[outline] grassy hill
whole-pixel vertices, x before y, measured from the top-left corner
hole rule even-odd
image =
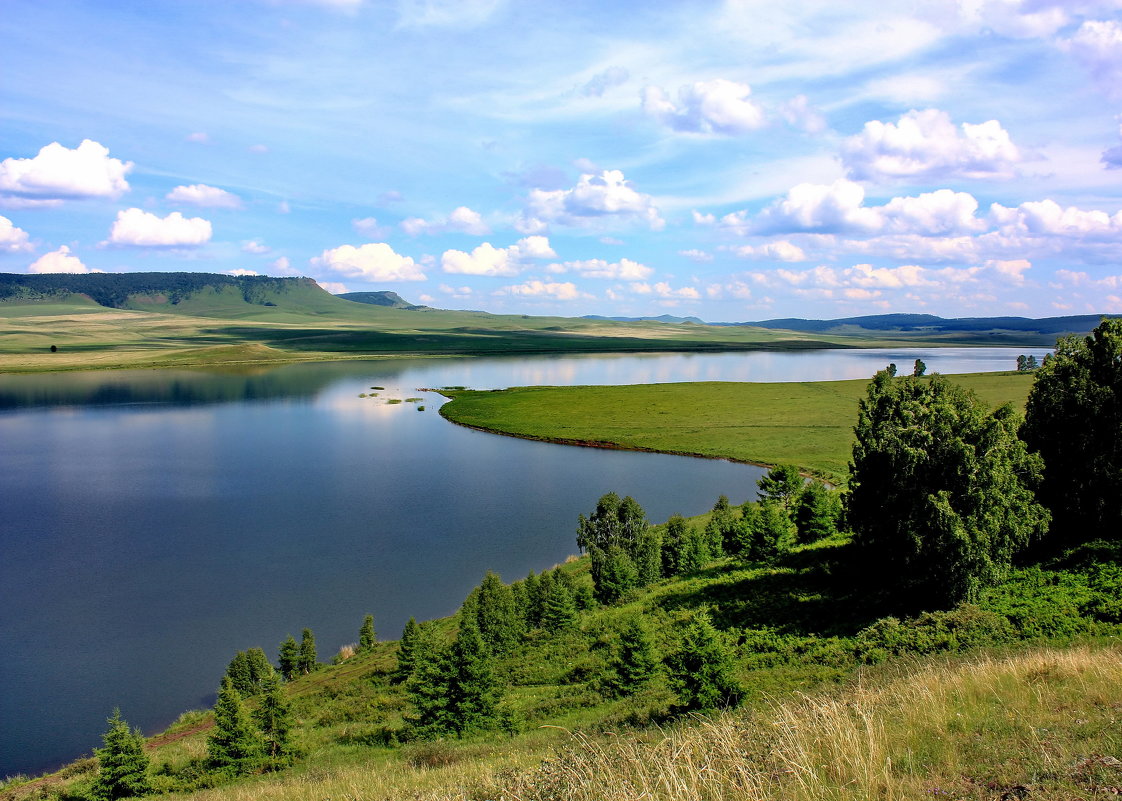
[[[125,273],[76,275],[0,275],[0,373],[122,367],[149,367],[358,358],[385,355],[774,350],[967,344],[1028,343],[1035,340],[1026,333],[1000,340],[979,332],[852,331],[821,333],[777,330],[757,327],[701,325],[688,321],[619,321],[591,318],[540,317],[357,302],[329,294],[310,279],[214,275],[199,273]]]

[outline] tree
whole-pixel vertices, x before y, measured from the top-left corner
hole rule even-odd
[[[254,691],[247,654],[239,650],[228,666],[225,675],[230,681],[232,685],[243,698],[251,695]]]
[[[1027,358],[1026,363],[1026,370],[1031,372],[1038,369],[1039,365],[1035,356],[1030,354]]]
[[[609,670],[603,682],[604,691],[611,696],[631,695],[642,689],[656,674],[660,666],[660,661],[649,631],[640,617],[633,617],[621,631],[618,647],[609,665]]]
[[[634,561],[636,565],[638,585],[646,586],[662,578],[663,574],[662,564],[664,544],[663,539],[658,530],[653,527],[648,527],[639,537],[636,547]]]
[[[710,558],[707,537],[693,527],[687,526],[684,519],[679,515],[674,515],[666,523],[666,538],[663,550],[663,571],[665,575],[670,576],[692,573],[700,569]]]
[[[567,628],[575,624],[577,609],[574,594],[568,582],[562,579],[559,573],[548,584],[548,593],[543,602],[540,622],[542,627],[551,631],[555,631]]]
[[[577,544],[580,549],[587,551],[594,547],[604,550],[613,545],[619,545],[630,553],[634,550],[640,535],[648,526],[644,511],[630,495],[621,500],[615,493],[607,493],[599,499],[595,510],[589,518],[580,515],[578,519],[578,529]]]
[[[926,371],[926,364],[921,359],[917,358],[914,363],[913,373],[913,377],[921,377],[925,375]]]
[[[914,609],[948,605],[975,599],[982,588],[1003,578],[1014,554],[1043,533],[1049,516],[1032,495],[1041,472],[1041,459],[1030,454],[1015,434],[1020,421],[1009,404],[991,413],[973,394],[936,374],[929,380],[891,379],[885,370],[877,373],[860,404],[845,510],[858,554],[857,577],[867,586],[882,587],[894,604]]]
[[[734,676],[734,665],[731,653],[705,613],[697,615],[684,632],[679,648],[665,660],[671,687],[678,696],[680,705],[686,710],[711,710],[738,704],[744,692]]]
[[[839,494],[828,489],[816,480],[808,483],[800,494],[794,508],[793,516],[799,542],[810,543],[832,536],[836,533],[841,510]]]
[[[777,465],[769,470],[767,474],[757,481],[758,491],[758,497],[762,500],[772,500],[777,502],[787,511],[804,485],[804,481],[797,468],[793,465]]]
[[[1017,356],[1016,362],[1017,364],[1017,372],[1025,372],[1027,369],[1027,360],[1026,355],[1022,354]]]
[[[367,614],[360,629],[358,646],[360,651],[369,651],[373,649],[377,641],[373,615]]]
[[[742,556],[749,560],[772,565],[783,551],[787,549],[791,533],[791,522],[785,510],[778,501],[768,499],[756,504],[756,513],[752,515],[748,528],[749,536]]]
[[[300,647],[290,633],[280,646],[278,656],[278,662],[279,668],[282,678],[286,681],[290,681],[298,674],[300,665]]]
[[[300,673],[307,674],[313,671],[317,666],[317,656],[315,640],[313,633],[310,628],[304,628],[299,649],[298,664],[298,670]]]
[[[271,767],[278,768],[290,762],[293,754],[291,742],[291,731],[294,723],[290,704],[275,673],[271,673],[264,681],[262,687],[262,698],[259,706],[253,714],[253,718],[261,733],[262,750],[269,761]]]
[[[448,648],[439,648],[417,664],[405,687],[417,714],[408,719],[415,732],[421,737],[432,738],[447,734],[462,735],[472,731],[491,727],[496,722],[498,705],[498,685],[492,669],[488,650],[472,618],[461,619],[461,626],[455,642]]]
[[[638,586],[638,571],[633,560],[624,548],[618,545],[611,545],[605,550],[596,547],[590,548],[591,568],[596,600],[603,604],[610,604],[620,600]]]
[[[515,605],[511,588],[504,584],[498,574],[488,571],[478,589],[476,609],[476,619],[480,635],[494,654],[504,654],[514,647],[522,633],[523,628]]]
[[[715,557],[728,553],[733,553],[736,549],[737,520],[734,511],[730,505],[728,497],[722,494],[713,507],[710,519],[705,530],[706,536],[709,541],[709,551]]]
[[[144,738],[139,730],[132,730],[121,717],[119,709],[115,709],[112,715],[107,721],[109,727],[103,735],[104,748],[94,749],[98,760],[98,773],[93,785],[91,795],[100,801],[112,801],[116,799],[146,795],[154,791],[148,777],[150,759],[144,749]]]
[[[259,767],[262,755],[262,744],[239,695],[228,678],[223,678],[214,711],[214,729],[207,741],[208,752],[207,761],[209,769],[234,775],[243,775],[251,772]]]
[[[1062,337],[1056,344],[1055,355],[1038,370],[1026,406],[1026,417],[1020,433],[1030,450],[1042,457],[1045,467],[1040,498],[1054,515],[1050,541],[1062,547],[1099,538],[1116,539],[1122,536],[1122,402],[1122,319],[1104,319],[1088,337]]]
[[[405,625],[400,639],[396,667],[393,674],[393,680],[399,683],[405,681],[413,672],[418,656],[419,643],[422,637],[421,630],[414,618],[411,616]]]

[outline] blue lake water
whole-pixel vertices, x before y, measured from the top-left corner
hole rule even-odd
[[[0,655],[0,776],[45,770],[98,746],[105,719],[117,705],[129,722],[153,733],[188,708],[208,706],[227,663],[236,651],[259,645],[272,657],[284,636],[312,627],[325,662],[342,644],[355,641],[364,614],[374,613],[380,637],[396,639],[410,614],[423,619],[449,614],[490,568],[509,581],[549,567],[575,552],[575,519],[607,491],[634,495],[653,521],[706,511],[720,493],[739,503],[753,496],[759,468],[714,460],[566,447],[496,436],[452,425],[437,415],[443,398],[420,387],[615,384],[708,380],[785,381],[868,377],[891,360],[907,373],[917,355],[935,372],[1011,370],[1017,354],[1043,351],[1005,348],[774,353],[603,355],[353,361],[225,371],[121,371],[0,377]],[[391,398],[421,397],[418,403],[385,404]]]

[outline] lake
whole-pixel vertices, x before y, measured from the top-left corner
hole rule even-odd
[[[396,639],[409,615],[424,619],[450,614],[489,568],[510,581],[549,567],[575,552],[575,522],[607,491],[633,495],[654,521],[706,511],[721,493],[738,503],[752,497],[760,468],[714,460],[561,446],[497,436],[456,426],[438,417],[442,397],[419,387],[609,384],[712,380],[793,381],[868,377],[892,360],[906,373],[917,356],[934,372],[976,372],[1013,369],[1018,352],[1043,357],[1044,349],[951,349],[772,353],[602,355],[349,361],[224,370],[115,371],[0,376],[0,654],[0,776],[46,770],[99,745],[106,718],[117,705],[127,720],[151,734],[186,709],[209,706],[225,667],[236,651],[259,645],[273,658],[284,636],[312,627],[324,662],[356,638],[364,614],[373,613],[381,639]],[[420,398],[419,403],[386,404],[387,398]]]

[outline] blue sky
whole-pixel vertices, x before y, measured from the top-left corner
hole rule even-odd
[[[765,2],[557,3],[492,0],[231,0],[224,2],[5,0],[0,25],[0,272],[191,270],[313,277],[331,292],[392,288],[410,301],[442,307],[534,314],[694,315],[712,321],[908,312],[969,316],[1122,313],[1122,1],[970,0],[875,4],[864,2]]]

